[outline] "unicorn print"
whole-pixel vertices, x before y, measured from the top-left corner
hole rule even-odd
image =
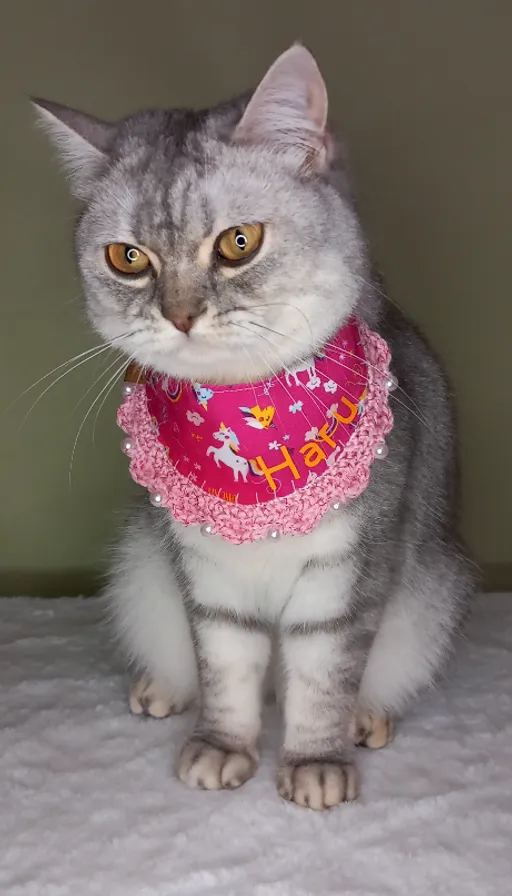
[[[291,378],[293,377],[295,386],[298,386],[302,384],[298,377],[298,373],[306,373],[310,380],[315,376],[316,372],[315,359],[312,357],[308,359],[286,371],[285,378],[288,386],[291,386]]]
[[[234,481],[237,482],[240,474],[245,484],[247,481],[247,475],[249,471],[256,475],[264,475],[256,466],[254,462],[238,455],[239,445],[239,441],[235,433],[230,429],[221,424],[221,428],[212,435],[218,441],[222,443],[219,448],[213,445],[209,446],[206,452],[206,456],[213,455],[217,467],[220,467],[221,463],[233,469]]]

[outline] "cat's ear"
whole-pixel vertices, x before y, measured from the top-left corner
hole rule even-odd
[[[235,142],[267,144],[286,152],[298,169],[311,166],[321,169],[326,166],[329,141],[326,129],[328,101],[326,85],[313,56],[305,47],[296,44],[283,53],[270,68],[254,93],[234,134]]]
[[[53,102],[35,98],[31,101],[37,113],[39,123],[49,135],[58,152],[70,179],[72,193],[79,199],[88,199],[92,187],[108,160],[108,154],[115,131],[115,125],[106,123],[86,114]]]

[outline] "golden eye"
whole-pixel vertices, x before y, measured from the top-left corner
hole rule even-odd
[[[116,271],[126,275],[132,275],[139,274],[146,270],[150,265],[150,261],[147,255],[137,247],[122,243],[111,243],[106,248],[106,255],[109,263]]]
[[[216,246],[217,256],[220,261],[232,265],[236,265],[244,262],[255,255],[261,246],[263,239],[264,231],[263,224],[247,224],[231,228],[221,233],[217,240]]]

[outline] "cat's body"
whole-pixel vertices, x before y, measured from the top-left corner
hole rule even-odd
[[[250,102],[240,100],[208,113],[150,113],[128,120],[115,132],[100,123],[82,122],[47,104],[44,113],[74,155],[89,156],[76,188],[88,205],[78,227],[77,250],[92,320],[105,338],[124,341],[137,362],[197,383],[254,381],[278,369],[301,370],[351,313],[387,339],[400,389],[390,398],[395,424],[388,438],[389,457],[373,464],[370,484],[357,500],[327,515],[311,534],[239,545],[203,535],[146,504],[133,514],[113,567],[108,596],[123,643],[143,675],[132,691],[131,709],[157,715],[180,711],[199,695],[199,720],[179,760],[179,776],[193,787],[237,787],[255,772],[265,676],[274,650],[278,653],[285,732],[277,789],[284,797],[314,808],[328,807],[357,795],[354,751],[357,740],[378,747],[390,736],[387,719],[401,712],[410,700],[431,683],[447,655],[473,586],[472,572],[456,536],[456,436],[450,399],[442,372],[417,331],[386,301],[372,274],[343,170],[332,160],[332,144],[325,130],[325,87],[307,51],[295,47],[276,63]],[[225,266],[216,249],[220,236],[248,221],[265,222],[265,237],[242,266]],[[113,243],[139,247],[151,263],[151,282],[143,271],[128,283],[101,263],[102,247]],[[216,452],[232,450],[220,440]],[[253,328],[273,334],[271,342]]]

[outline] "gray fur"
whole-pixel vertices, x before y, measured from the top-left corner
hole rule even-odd
[[[260,726],[261,694],[271,651],[271,631],[279,644],[283,667],[285,734],[278,788],[284,797],[318,809],[355,796],[354,750],[356,717],[361,708],[382,715],[396,712],[432,681],[447,656],[474,587],[474,574],[457,534],[458,471],[456,426],[450,392],[440,365],[416,328],[390,303],[372,267],[343,165],[323,124],[323,95],[318,72],[306,50],[294,48],[277,62],[251,103],[248,96],[206,111],[145,111],[109,127],[52,104],[38,104],[43,118],[74,160],[88,146],[73,185],[85,203],[76,231],[76,252],[93,327],[141,364],[196,381],[236,382],[262,378],[311,354],[328,340],[350,314],[356,314],[388,341],[400,388],[390,397],[396,425],[388,438],[389,457],[373,465],[370,486],[338,519],[327,516],[315,535],[274,545],[213,545],[154,511],[136,513],[113,573],[109,594],[122,636],[132,656],[183,703],[194,683],[179,683],[180,669],[162,640],[177,612],[182,627],[185,605],[200,678],[200,713],[193,738],[180,761],[180,776],[194,787],[235,787],[253,773]],[[268,253],[228,278],[214,261],[198,262],[200,247],[227,226],[264,221],[270,232]],[[134,285],[111,273],[104,262],[103,247],[113,241],[145,246],[159,261],[158,275]],[[171,321],[184,314],[196,320],[189,337],[177,332]],[[340,591],[333,609],[320,612],[317,599],[334,588]],[[290,78],[277,107],[266,117],[266,105],[278,97],[283,65]],[[313,84],[316,106],[304,111],[306,87]],[[310,587],[311,601],[306,605],[299,595]]]

